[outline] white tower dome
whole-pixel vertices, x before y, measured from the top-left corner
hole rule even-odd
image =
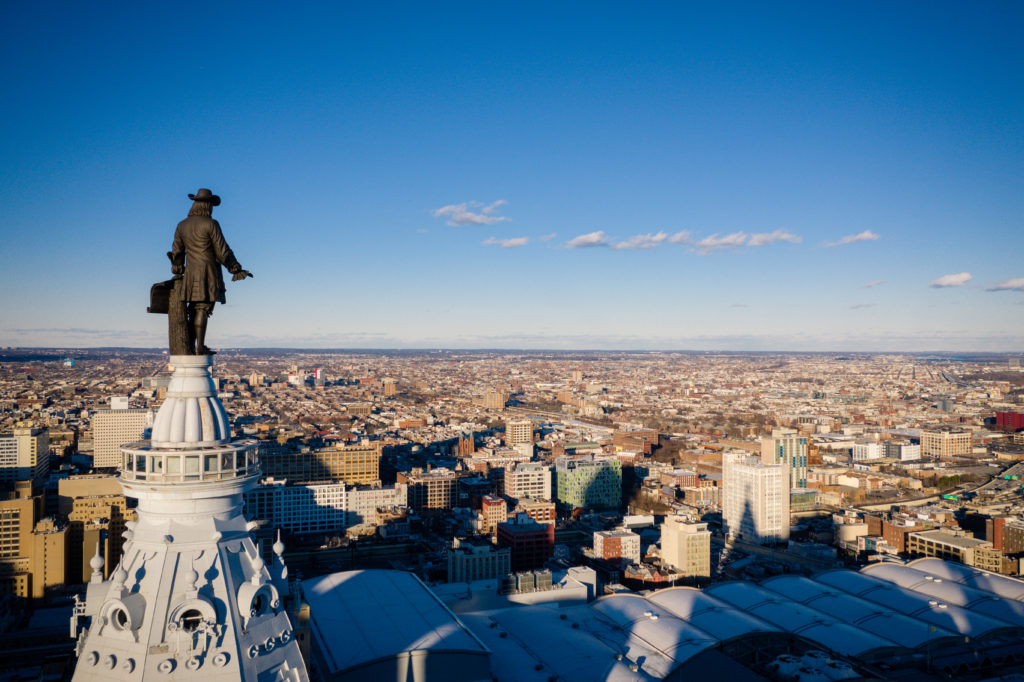
[[[244,492],[257,484],[259,473],[256,440],[231,440],[229,422],[211,379],[212,356],[170,356],[175,371],[149,441],[122,446],[121,483],[126,495],[138,499],[138,521],[129,524],[122,559],[108,581],[97,571],[87,589],[85,613],[92,621],[79,637],[74,681],[145,680],[275,680],[303,682],[309,679],[282,600],[288,595],[283,562],[275,577],[268,571],[249,534],[250,526],[242,513]]]

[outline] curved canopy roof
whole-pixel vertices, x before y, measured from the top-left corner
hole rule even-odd
[[[336,573],[304,581],[303,592],[311,610],[311,621],[315,631],[325,642],[344,641],[346,646],[329,648],[330,660],[334,672],[346,670],[376,660],[399,655],[403,652],[420,650],[462,652],[472,655],[487,655],[487,649],[414,574],[396,570],[363,570]]]
[[[663,679],[681,661],[713,645],[714,641],[705,641],[688,649],[677,647],[675,653],[679,659],[647,641],[629,628],[618,627],[589,606],[579,606],[559,611],[539,606],[508,609],[495,614],[495,619],[530,650],[540,652],[543,659],[551,662],[560,677],[571,680],[598,679],[637,679],[629,670],[630,661],[644,660],[643,671],[654,679]],[[657,643],[667,646],[678,638],[678,630],[666,620],[666,632]]]
[[[1017,580],[964,565],[935,558],[923,558],[911,562],[906,565],[911,569],[943,579],[953,581],[986,591],[1003,598],[1024,601],[1024,581]]]
[[[1001,598],[990,592],[962,583],[944,579],[930,574],[926,574],[903,565],[886,563],[870,565],[862,569],[862,573],[891,582],[900,586],[929,596],[939,601],[964,607],[969,607],[973,610],[1009,623],[1024,627],[1024,602]]]
[[[604,616],[627,633],[629,640],[637,638],[647,645],[673,659],[685,660],[706,648],[717,645],[719,640],[677,617],[670,612],[650,602],[640,595],[618,594],[604,597],[595,601],[590,608]]]
[[[847,623],[909,648],[916,648],[934,641],[938,638],[959,636],[952,632],[888,608],[884,605],[860,598],[836,588],[821,584],[803,576],[783,576],[766,580],[762,586],[808,606],[820,612],[831,615]]]
[[[731,604],[722,601],[702,591],[687,587],[671,587],[655,592],[648,596],[648,601],[667,610],[720,640],[725,640],[738,636],[758,632],[777,632],[782,631],[777,626],[739,610]]]
[[[932,597],[862,573],[840,570],[834,570],[817,575],[816,580],[836,587],[854,595],[961,635],[976,638],[1010,627],[1008,623],[966,608],[940,601]]]
[[[937,559],[902,565],[874,565],[858,571],[837,568],[812,577],[778,576],[760,584],[744,581],[724,582],[702,590],[674,586],[648,594],[615,594],[570,607],[524,606],[462,615],[470,629],[427,592],[427,588],[414,577],[392,571],[349,572],[303,582],[316,631],[346,645],[337,647],[343,658],[332,663],[341,670],[411,650],[445,651],[467,656],[491,655],[492,670],[514,671],[519,680],[543,682],[553,675],[571,682],[660,680],[678,674],[696,661],[726,660],[734,642],[741,651],[774,638],[790,642],[796,637],[845,656],[874,659],[926,648],[932,652],[962,649],[981,638],[994,647],[1004,636],[1016,642],[1024,632],[1024,602],[1011,597],[1024,584]]]
[[[841,621],[830,615],[823,613],[759,586],[743,582],[722,584],[708,589],[709,593],[785,630],[817,641],[833,650],[846,655],[863,655],[873,650],[900,647],[898,643]]]

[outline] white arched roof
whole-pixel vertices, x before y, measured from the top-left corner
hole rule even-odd
[[[844,622],[909,648],[916,648],[943,637],[957,636],[956,634],[907,615],[893,610],[881,604],[862,599],[837,588],[819,583],[809,578],[798,576],[783,576],[765,581],[761,586],[786,596],[822,613],[829,614]]]
[[[648,597],[648,601],[668,610],[680,618],[685,620],[718,639],[723,641],[731,638],[756,632],[779,632],[779,627],[737,609],[732,605],[696,589],[685,587],[672,587],[655,592]]]
[[[745,581],[735,581],[722,583],[706,588],[705,592],[713,597],[731,604],[741,609],[747,610],[767,600],[777,600],[778,596],[767,591],[753,583]]]
[[[627,593],[621,593],[601,597],[591,603],[590,607],[613,621],[616,625],[625,626],[638,621],[648,619],[652,616],[675,618],[673,614],[653,605],[642,595]]]
[[[812,639],[837,652],[848,655],[860,655],[873,650],[901,646],[894,642],[841,621],[832,616],[795,602],[782,595],[751,583],[736,582],[723,584],[707,589],[715,597],[731,603],[757,617],[774,624],[786,631]]]
[[[540,658],[560,679],[577,680],[651,681],[663,679],[676,665],[675,661],[651,647],[645,647],[637,640],[629,641],[622,631],[584,605],[562,609],[554,609],[542,606],[524,606],[492,612],[490,617],[497,627],[484,628],[487,644],[495,650],[499,660],[507,660],[510,666],[518,665],[518,661],[528,655]],[[630,662],[640,658],[645,661],[644,670],[639,674],[629,671]]]
[[[940,601],[932,597],[862,573],[836,570],[817,575],[816,580],[836,587],[855,595],[961,635],[976,638],[1010,627],[1008,623],[956,605]]]
[[[1012,624],[1024,627],[1024,602],[1001,598],[991,593],[960,582],[953,581],[915,570],[907,566],[887,563],[867,566],[861,572],[893,583],[905,588],[910,589],[946,603],[959,605]]]
[[[907,566],[911,569],[943,579],[961,583],[979,589],[986,591],[1003,598],[1024,601],[1024,581],[1019,580],[960,564],[935,558],[924,558],[910,562]]]
[[[678,661],[684,661],[708,647],[719,644],[719,640],[638,595],[618,594],[600,598],[589,607],[626,632],[629,638],[637,638],[647,645]]]
[[[330,658],[335,671],[354,669],[374,661],[396,657],[410,651],[462,653],[468,656],[488,656],[487,648],[414,574],[395,570],[359,570],[335,573],[303,581],[303,593],[311,611],[311,620],[315,635],[325,642],[345,642],[345,646],[330,647]]]

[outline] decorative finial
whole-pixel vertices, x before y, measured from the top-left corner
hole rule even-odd
[[[95,553],[91,559],[89,564],[93,571],[91,578],[91,582],[101,582],[103,578],[102,572],[105,564],[104,560],[100,555],[100,545],[97,541]]]
[[[281,533],[279,528],[277,534],[276,540],[272,547],[273,551],[278,557],[282,557],[285,547],[284,543],[281,540]]]
[[[254,572],[251,578],[251,582],[254,584],[261,584],[263,581],[262,572],[265,566],[265,561],[258,555],[252,559],[251,565]]]

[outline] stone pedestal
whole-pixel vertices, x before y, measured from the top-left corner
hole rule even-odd
[[[88,630],[81,633],[76,649],[79,656],[73,680],[149,680],[244,681],[275,680],[302,682],[309,680],[284,603],[288,589],[281,542],[275,543],[276,562],[268,569],[253,543],[243,511],[244,493],[258,484],[257,440],[231,440],[230,422],[217,396],[211,374],[212,356],[171,355],[174,371],[165,400],[156,417],[151,440],[122,446],[121,483],[126,496],[138,499],[137,521],[129,523],[123,557],[108,581],[103,581],[101,569],[94,572],[82,615],[92,618]]]

